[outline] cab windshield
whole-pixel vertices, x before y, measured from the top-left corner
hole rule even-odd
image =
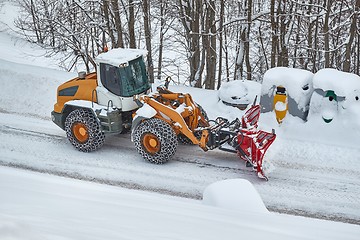
[[[119,69],[121,78],[122,80],[122,84],[123,96],[132,96],[136,94],[142,93],[150,88],[150,84],[149,84],[145,66],[144,62],[142,57],[139,58],[129,62],[129,66],[122,68]]]
[[[101,80],[103,86],[111,92],[116,95],[124,97],[131,97],[134,95],[139,94],[144,92],[150,88],[150,84],[148,80],[146,69],[143,57],[136,58],[138,59],[130,61],[128,65],[124,67],[118,67],[111,65],[102,63],[100,64]]]

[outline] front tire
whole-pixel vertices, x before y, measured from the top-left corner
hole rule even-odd
[[[167,162],[175,153],[177,148],[178,143],[175,132],[169,124],[162,120],[155,118],[147,119],[140,123],[134,131],[134,143],[137,150],[143,158],[152,163],[158,164],[162,164]]]
[[[68,115],[65,121],[65,129],[68,139],[74,147],[80,151],[84,152],[88,152],[95,151],[103,145],[105,140],[105,136],[101,129],[100,125],[96,118],[91,110],[85,109],[80,108],[73,111]]]

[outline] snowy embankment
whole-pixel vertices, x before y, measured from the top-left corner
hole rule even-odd
[[[64,72],[56,70],[22,64],[19,64],[0,59],[0,82],[2,82],[0,104],[0,110],[7,112],[50,119],[49,111],[53,108],[53,105],[56,101],[56,90],[58,85],[65,81],[63,79],[70,79],[77,74]]]
[[[3,193],[0,206],[0,239],[25,239],[29,240],[42,239],[74,239],[78,240],[105,239],[235,239],[243,238],[256,239],[339,239],[356,240],[360,233],[360,226],[353,225],[257,211],[245,210],[246,206],[239,210],[228,210],[204,205],[197,201],[172,197],[151,193],[140,192],[64,178],[1,167],[0,172],[0,188]]]

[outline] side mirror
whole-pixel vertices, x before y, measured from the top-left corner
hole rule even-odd
[[[133,101],[139,106],[137,107],[142,107],[143,105],[143,104],[140,100],[140,99],[139,95],[134,95],[133,97]]]
[[[165,88],[168,89],[169,84],[171,80],[171,78],[169,75],[165,80]]]

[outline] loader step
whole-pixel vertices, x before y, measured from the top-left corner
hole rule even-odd
[[[109,111],[102,109],[97,115],[97,116],[100,121],[100,122],[103,132],[108,133],[118,133],[122,132],[123,128],[122,123],[122,118],[121,113],[118,109]]]

